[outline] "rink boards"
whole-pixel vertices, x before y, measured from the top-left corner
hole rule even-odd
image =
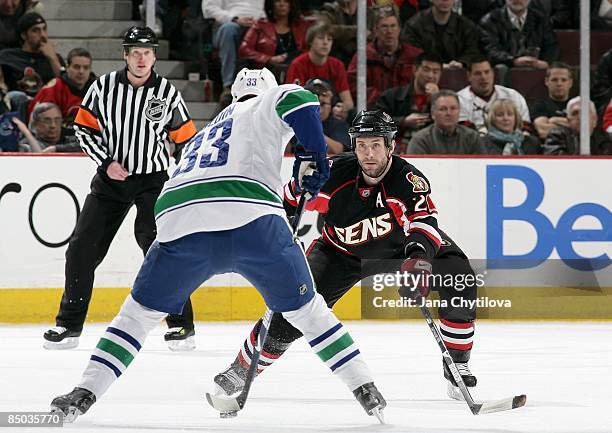
[[[475,262],[476,271],[487,273],[487,285],[479,290],[479,297],[488,298],[479,309],[480,318],[510,319],[612,319],[611,275],[610,256],[612,252],[612,173],[609,158],[566,158],[544,159],[508,158],[415,158],[410,161],[427,176],[432,188],[432,197],[438,208],[440,225]],[[66,244],[86,196],[95,167],[89,158],[74,156],[0,156],[0,322],[47,323],[53,320],[61,295]],[[133,209],[117,235],[106,258],[97,270],[94,296],[88,320],[106,321],[113,317],[123,300],[142,260],[142,255],[133,237]],[[250,320],[262,314],[263,305],[256,291],[238,275],[222,275],[211,280],[193,296],[197,320]],[[345,319],[371,318],[392,319],[419,316],[415,308],[376,308],[369,288],[355,287],[335,309]],[[317,215],[308,213],[303,219],[302,238],[306,244],[318,236]],[[283,180],[290,177],[292,160],[286,157],[283,167]],[[510,300],[512,307],[490,306],[490,300]]]

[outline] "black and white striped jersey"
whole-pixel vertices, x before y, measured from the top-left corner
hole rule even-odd
[[[81,105],[74,122],[74,130],[82,148],[104,171],[113,160],[118,162],[131,174],[147,174],[166,170],[169,166],[170,156],[167,146],[169,138],[179,146],[191,139],[197,132],[180,93],[169,81],[153,72],[145,84],[137,88],[131,85],[125,69],[100,76],[90,87]]]

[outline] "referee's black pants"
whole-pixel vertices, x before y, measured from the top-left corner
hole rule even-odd
[[[154,205],[168,176],[166,172],[161,172],[142,175],[132,175],[123,181],[112,180],[104,173],[98,172],[92,180],[90,193],[87,197],[66,251],[65,280],[65,287],[56,321],[57,326],[62,326],[72,330],[81,331],[85,320],[93,289],[94,271],[106,255],[113,239],[132,205],[136,205],[137,213],[134,225],[134,232],[137,243],[145,255],[156,236],[156,227],[154,217]],[[193,328],[193,313],[190,299],[186,304],[181,316],[167,316],[167,326]]]

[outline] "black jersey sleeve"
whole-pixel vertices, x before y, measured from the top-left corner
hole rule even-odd
[[[438,230],[437,217],[437,210],[430,196],[431,190],[427,179],[418,169],[407,163],[399,170],[394,173],[393,181],[389,185],[385,192],[385,199],[388,205],[393,211],[396,220],[403,229],[406,236],[405,247],[414,242],[421,245],[425,251],[425,255],[429,258],[433,258],[437,253],[442,242],[442,238]]]
[[[316,211],[325,216],[329,209],[329,203],[332,196],[336,190],[347,182],[347,173],[350,180],[354,181],[354,177],[356,160],[352,153],[343,153],[328,159],[330,167],[330,177],[322,187],[317,197],[306,204],[306,209],[310,211]],[[297,208],[301,194],[295,193],[295,180],[293,178],[284,186],[284,208],[288,215],[292,216]]]

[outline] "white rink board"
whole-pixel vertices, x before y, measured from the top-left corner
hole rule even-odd
[[[181,432],[274,433],[338,432],[345,433],[383,432],[412,433],[610,433],[612,424],[612,413],[609,408],[612,377],[609,360],[612,356],[612,329],[609,323],[502,323],[482,322],[478,324],[470,367],[478,379],[477,398],[496,399],[523,393],[527,394],[527,406],[512,411],[476,416],[472,415],[465,403],[450,400],[446,397],[439,350],[424,322],[396,323],[365,322],[345,323],[363,353],[378,386],[389,403],[384,415],[389,425],[380,426],[363,412],[348,389],[325,367],[302,339],[296,342],[283,358],[264,372],[255,382],[245,408],[236,419],[223,420],[205,401],[204,393],[212,390],[212,378],[233,360],[253,323],[196,323],[196,352],[172,353],[166,348],[162,337],[165,327],[160,326],[151,333],[142,350],[126,372],[92,408],[65,431],[89,433]],[[71,351],[45,351],[42,347],[43,326],[0,326],[0,395],[0,411],[46,411],[53,397],[70,391],[76,384],[105,326],[86,324],[80,347]],[[3,431],[25,432],[56,431],[52,429],[3,429]]]
[[[417,158],[411,162],[429,178],[432,189],[432,197],[438,208],[440,226],[451,235],[470,257],[475,259],[490,258],[493,250],[509,255],[527,254],[537,246],[542,247],[539,258],[559,258],[558,243],[567,250],[569,244],[580,256],[590,258],[603,255],[612,256],[612,196],[610,188],[612,181],[611,159],[576,159],[474,158]],[[61,243],[67,239],[74,227],[76,216],[75,204],[68,190],[73,193],[81,208],[96,166],[86,157],[24,157],[2,156],[0,160],[0,190],[4,191],[19,186],[19,192],[6,192],[0,199],[0,288],[28,288],[63,287],[65,246],[54,248],[44,245],[35,238],[35,231],[44,242]],[[129,287],[142,261],[142,255],[132,235],[135,209],[132,209],[114,241],[106,258],[96,272],[95,287]],[[500,206],[520,206],[525,200],[528,192],[535,196],[540,189],[543,195],[532,210],[526,209],[518,219],[536,218],[539,222],[537,227],[525,221],[506,221],[503,225],[503,242],[495,242],[487,248],[487,238],[495,231],[491,217]],[[586,215],[576,219],[573,229],[589,230],[596,241],[573,242],[567,241],[569,230],[556,229],[560,219],[568,220],[570,207],[587,214],[595,208],[597,215]],[[206,285],[221,286],[243,286],[247,283],[238,276],[225,275],[210,280]],[[526,176],[523,180],[507,179],[503,181],[502,200],[496,202],[492,178],[512,177],[517,173]],[[292,158],[284,158],[283,179],[289,179],[291,172]],[[307,245],[318,233],[312,226],[302,238]],[[316,215],[309,213],[303,219],[303,225],[316,226]],[[33,200],[36,192],[46,186],[44,190]]]

